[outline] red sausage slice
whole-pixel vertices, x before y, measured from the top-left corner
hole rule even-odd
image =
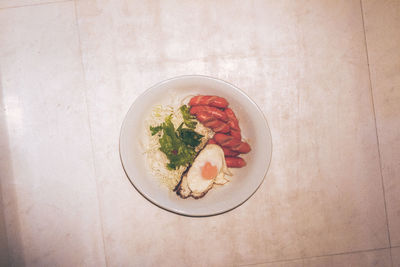
[[[225,161],[226,161],[228,167],[235,168],[240,168],[246,166],[246,164],[245,160],[239,157],[225,157]]]
[[[214,118],[208,114],[204,112],[199,112],[201,113],[196,114],[196,118],[202,123],[204,123],[215,120],[215,118]]]
[[[231,129],[230,133],[232,137],[237,138],[235,139],[241,140],[241,132],[237,130]]]
[[[228,118],[225,112],[217,108],[210,106],[200,105],[198,106],[193,106],[190,110],[190,114],[195,115],[202,112],[203,113],[207,113],[212,116],[225,122],[228,121]]]
[[[225,98],[220,97],[216,96],[204,95],[199,95],[190,99],[189,104],[190,106],[205,105],[211,106],[219,108],[226,108],[229,104]]]
[[[229,148],[233,147],[238,146],[240,145],[241,141],[229,135],[224,134],[220,133],[218,133],[214,135],[214,138],[219,145],[224,146]]]
[[[235,115],[232,109],[228,108],[225,109],[225,114],[227,115],[229,122],[228,122],[230,127],[235,130],[240,131],[239,123],[236,116]]]
[[[235,146],[231,147],[232,150],[237,152],[241,152],[239,153],[243,154],[247,153],[251,151],[251,148],[249,144],[245,142],[241,142],[241,143]]]
[[[213,139],[209,139],[208,142],[208,144],[217,144],[217,142]]]
[[[218,122],[221,123],[217,126],[213,128],[213,131],[217,133],[219,132],[222,133],[229,133],[230,129],[229,125],[221,121]]]
[[[204,123],[204,126],[211,128],[214,132],[228,133],[230,130],[230,129],[229,125],[219,120],[215,119]]]
[[[238,156],[241,153],[237,152],[236,152],[232,150],[229,148],[225,147],[221,147],[223,151],[225,156],[232,157]]]
[[[199,112],[196,116],[199,121],[204,124],[204,126],[211,128],[214,132],[218,132],[227,133],[231,130],[230,129],[229,125],[220,120],[217,119],[207,113],[203,112]]]

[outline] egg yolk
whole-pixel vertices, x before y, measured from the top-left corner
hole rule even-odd
[[[218,168],[217,167],[212,165],[210,162],[206,162],[202,168],[202,177],[205,179],[209,179],[207,180],[213,179],[217,176],[218,172]]]

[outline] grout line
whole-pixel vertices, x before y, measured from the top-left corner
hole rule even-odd
[[[364,34],[365,44],[365,49],[367,60],[368,69],[369,75],[369,81],[371,97],[373,110],[375,126],[376,136],[377,146],[378,144],[379,162],[380,170],[382,187],[384,199],[384,204],[386,217],[387,229],[388,238],[389,242],[389,246],[391,246],[391,241],[390,237],[389,224],[387,213],[386,203],[385,188],[383,179],[382,168],[382,164],[379,139],[376,118],[376,114],[374,102],[374,97],[372,88],[371,73],[369,60],[368,49],[366,33],[365,31],[364,14],[362,3],[362,0],[360,0],[361,9],[361,13],[362,17]]]
[[[56,1],[51,1],[39,3],[35,3],[23,5],[11,6],[7,7],[0,7],[0,10],[12,9],[26,7],[37,6],[44,5],[55,4],[57,3],[70,2],[74,0],[58,0],[60,1],[54,0]]]
[[[361,253],[371,252],[375,251],[379,251],[387,249],[390,251],[391,248],[389,247],[381,247],[383,248],[372,249],[362,250],[346,252],[339,253],[327,254],[316,256],[307,257],[297,258],[288,259],[284,260],[266,261],[248,264],[242,264],[238,266],[250,266],[259,264],[270,263],[293,262],[291,261],[300,261],[302,260],[304,265],[304,260],[314,259],[319,258],[334,256],[347,255]]]
[[[372,88],[371,73],[370,63],[369,59],[368,48],[366,32],[365,28],[364,11],[363,7],[362,0],[360,0],[360,3],[361,15],[363,27],[365,46],[365,50],[368,68],[369,85],[370,89],[371,98],[375,125],[376,140],[378,148],[379,163],[381,179],[382,190],[384,199],[384,207],[386,219],[387,235],[389,243],[389,247],[392,247],[391,244],[388,215],[387,210],[386,199],[385,188],[382,169],[382,163],[380,147],[378,132],[377,127],[376,113],[374,101],[374,97]],[[390,254],[391,264],[393,267],[393,260],[391,250],[390,248],[389,252]]]
[[[74,9],[76,26],[78,37],[79,50],[80,62],[83,75],[84,83],[84,94],[86,107],[87,117],[87,121],[89,129],[92,159],[92,163],[94,172],[97,198],[99,214],[102,240],[103,244],[104,258],[106,266],[109,266],[107,259],[106,248],[105,244],[103,219],[102,208],[100,203],[99,192],[99,185],[97,175],[98,172],[95,163],[95,156],[93,143],[92,130],[90,118],[88,100],[87,93],[86,78],[86,74],[83,62],[83,55],[81,45],[80,31],[79,30],[78,15],[76,1],[73,1]]]

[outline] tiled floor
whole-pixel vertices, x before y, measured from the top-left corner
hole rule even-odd
[[[372,266],[387,267],[391,266],[390,249],[380,249],[382,250],[377,250],[355,253],[348,253],[337,255],[316,257],[289,261],[274,262],[251,265],[249,266],[264,267],[317,267],[324,266],[322,267],[343,266]]]
[[[391,251],[392,260],[393,264],[394,267],[400,267],[400,247],[395,247],[397,248],[392,248]]]
[[[7,262],[15,266],[222,266],[400,266],[400,39],[400,1],[170,1],[86,0],[64,1],[26,0],[0,0],[0,164],[2,208],[0,219],[1,246],[8,245],[8,254],[2,249],[0,265]],[[274,149],[271,167],[262,186],[252,198],[239,208],[222,215],[206,218],[182,217],[160,209],[146,200],[131,186],[122,169],[118,152],[118,140],[121,123],[131,103],[148,87],[161,80],[182,74],[204,74],[228,80],[246,91],[261,107],[269,121]]]
[[[363,7],[365,14],[365,26],[371,77],[372,90],[374,101],[376,120],[377,132],[379,139],[380,156],[384,183],[388,221],[390,233],[391,243],[394,246],[400,246],[400,133],[400,34],[400,1],[365,1]]]

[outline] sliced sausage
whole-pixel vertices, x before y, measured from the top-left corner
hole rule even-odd
[[[239,157],[225,157],[225,160],[228,167],[235,168],[240,168],[246,166],[246,164],[245,160]]]
[[[227,133],[231,130],[230,129],[229,125],[219,120],[215,119],[214,120],[208,121],[204,123],[204,126],[211,128],[214,132],[219,133],[217,132],[223,133]]]
[[[240,142],[240,144],[236,145],[231,147],[231,150],[238,152],[242,154],[243,154],[247,153],[251,151],[251,148],[249,144],[245,142]]]
[[[220,133],[216,133],[214,136],[214,138],[219,145],[224,146],[229,148],[233,147],[238,146],[241,144],[241,141],[229,135],[224,134]]]
[[[219,133],[229,133],[230,129],[229,125],[223,122],[218,120],[219,125],[218,125],[213,128],[212,128],[214,132]]]
[[[220,108],[226,108],[229,104],[225,98],[220,97],[216,96],[204,95],[199,95],[190,99],[189,104],[191,106],[206,105],[215,107]]]
[[[219,120],[212,116],[207,113],[203,112],[199,112],[196,116],[199,121],[204,124],[204,126],[211,128],[214,132],[228,133],[230,130],[230,128],[228,124],[220,120]]]
[[[208,144],[217,144],[217,142],[213,139],[209,139],[208,142]]]
[[[225,156],[232,157],[238,156],[241,153],[232,150],[229,148],[225,147],[221,147],[223,151]]]
[[[211,120],[209,120],[204,122],[204,126],[208,127],[213,129],[220,126],[223,122],[218,120],[214,118]]]
[[[227,114],[223,111],[215,107],[203,105],[198,105],[200,106],[195,106],[191,107],[190,112],[190,114],[195,115],[201,112],[207,113],[212,116],[225,122],[229,121],[228,120]]]
[[[202,123],[204,123],[215,120],[215,118],[207,113],[203,112],[200,112],[196,114],[196,118]]]
[[[227,116],[229,121],[228,123],[231,128],[235,130],[240,131],[239,123],[237,118],[232,109],[228,108],[225,109],[225,113]]]
[[[239,129],[239,131],[237,130],[231,129],[230,134],[231,136],[239,140],[241,140],[241,133]]]

